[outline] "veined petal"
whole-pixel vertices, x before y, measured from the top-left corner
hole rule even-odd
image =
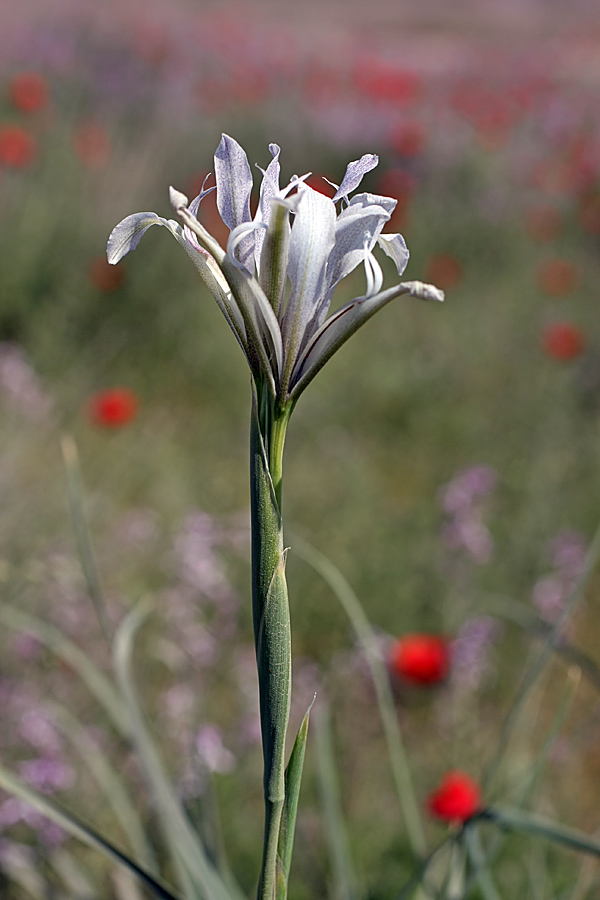
[[[335,244],[330,254],[327,266],[327,290],[330,298],[335,286],[361,263],[364,257],[365,239],[367,242],[369,251],[372,250],[378,236],[390,217],[390,213],[384,208],[375,204],[368,206],[355,206],[351,204],[342,211],[336,220],[335,233]]]
[[[373,154],[365,154],[359,160],[351,162],[348,165],[342,182],[333,198],[334,203],[343,198],[347,198],[349,194],[358,187],[364,175],[376,167],[379,161],[378,156]]]
[[[289,215],[289,203],[285,200],[272,199],[270,217],[267,231],[263,241],[259,270],[259,282],[267,297],[274,311],[275,315],[279,318],[285,290],[289,253],[290,228]]]
[[[410,254],[402,234],[387,234],[383,233],[378,236],[377,241],[379,245],[387,255],[393,260],[396,265],[398,275],[402,275],[405,270],[409,260]]]
[[[107,245],[107,259],[110,264],[116,264],[129,252],[137,247],[145,232],[153,225],[160,225],[167,226],[167,220],[152,212],[142,212],[128,216],[115,226],[109,237]]]
[[[300,394],[325,363],[348,339],[357,329],[380,309],[392,300],[404,293],[425,300],[444,301],[444,292],[432,285],[416,281],[403,283],[371,296],[360,297],[346,304],[329,317],[314,336],[309,345],[297,361],[290,381],[288,399],[296,400]]]
[[[215,174],[217,193],[217,206],[223,222],[231,230],[243,223],[251,221],[250,206],[250,199],[253,183],[252,175],[245,150],[232,138],[224,133],[214,156]],[[253,254],[254,240],[252,235],[248,235],[247,239],[238,246],[238,260],[249,269],[248,257]]]
[[[280,166],[279,161],[280,147],[273,143],[268,146],[273,158],[264,172],[260,190],[260,196],[259,205],[254,220],[268,225],[271,213],[271,200],[279,194],[279,188]],[[254,252],[256,271],[260,274],[260,260],[266,232],[262,229],[256,231],[254,236],[255,242]]]
[[[291,283],[291,292],[285,312],[282,328],[286,357],[284,384],[289,377],[304,336],[304,329],[313,316],[315,309],[324,293],[327,260],[335,242],[335,207],[331,199],[302,183],[298,188],[299,199],[290,235],[288,273]]]

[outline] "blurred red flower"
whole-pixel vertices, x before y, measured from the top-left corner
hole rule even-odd
[[[80,126],[76,131],[73,138],[74,149],[81,162],[89,169],[101,169],[107,164],[111,151],[111,143],[107,133],[103,126],[94,122],[89,122]]]
[[[445,774],[438,788],[429,795],[427,805],[430,813],[438,819],[451,822],[464,822],[481,809],[482,801],[479,785],[467,774],[459,770],[451,770]]]
[[[8,97],[11,104],[22,112],[31,113],[43,108],[47,105],[49,94],[47,82],[39,73],[31,71],[17,74],[10,80],[8,87]]]
[[[438,683],[446,677],[449,666],[449,651],[447,642],[442,638],[435,635],[414,633],[405,635],[397,639],[390,648],[388,660],[391,670],[399,677],[414,684],[427,685]]]
[[[600,234],[600,193],[591,193],[581,197],[578,213],[578,217],[582,228],[592,234]]]
[[[460,261],[452,255],[447,253],[439,253],[432,256],[429,260],[425,268],[424,279],[446,291],[455,287],[461,280],[463,276],[463,267]]]
[[[20,126],[12,125],[0,126],[0,163],[14,168],[26,167],[32,163],[36,154],[36,144],[32,135]]]
[[[388,138],[391,149],[395,151],[402,156],[409,157],[417,156],[424,151],[428,139],[427,131],[424,124],[415,120],[408,120],[393,127]]]
[[[556,207],[545,204],[541,204],[530,208],[526,213],[525,220],[526,228],[531,237],[539,241],[551,241],[557,238],[560,232],[562,221],[560,212]]]
[[[88,268],[88,276],[93,285],[103,292],[109,293],[118,289],[123,283],[126,271],[122,261],[115,265],[110,265],[105,257],[98,257],[91,262]]]
[[[550,295],[559,296],[573,292],[579,284],[579,275],[574,264],[568,260],[560,259],[549,259],[542,263],[538,268],[537,277],[538,284],[542,291]]]
[[[550,325],[545,328],[542,337],[542,346],[548,356],[561,361],[570,361],[578,357],[584,352],[586,344],[585,338],[582,332],[577,326],[564,322]]]
[[[422,92],[421,78],[414,71],[398,68],[395,64],[379,59],[370,57],[359,61],[356,65],[353,74],[354,84],[358,91],[374,100],[390,102],[397,106],[409,106],[416,102]]]
[[[127,424],[135,418],[139,405],[137,396],[132,390],[125,388],[112,388],[97,393],[90,398],[88,406],[88,413],[90,418],[95,424],[105,428],[119,428]]]

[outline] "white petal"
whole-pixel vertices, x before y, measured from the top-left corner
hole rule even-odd
[[[153,225],[167,225],[167,220],[152,212],[141,212],[129,216],[124,219],[112,230],[107,243],[107,258],[109,263],[114,264],[118,263],[127,253],[136,248],[145,232]]]
[[[391,258],[396,265],[398,275],[402,275],[405,270],[409,260],[410,254],[403,237],[399,234],[380,234],[377,239],[379,246],[383,249],[387,256]]]
[[[341,184],[333,198],[333,202],[337,202],[341,198],[347,198],[349,194],[358,187],[364,175],[376,167],[379,161],[378,157],[373,154],[365,154],[358,160],[349,163]]]

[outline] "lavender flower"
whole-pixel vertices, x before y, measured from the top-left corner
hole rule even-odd
[[[532,602],[538,611],[542,619],[550,623],[556,622],[564,608],[565,603],[583,566],[586,554],[586,543],[584,537],[577,532],[564,531],[548,542],[547,548],[554,568],[552,572],[538,579],[532,591]]]
[[[465,550],[473,560],[479,564],[486,564],[492,558],[494,546],[491,535],[483,520],[483,502],[489,495],[496,484],[497,476],[493,468],[483,465],[476,465],[462,471],[440,490],[440,502],[448,517],[442,528],[442,540],[451,549]]]
[[[499,641],[503,632],[502,625],[494,618],[487,616],[478,616],[465,621],[450,645],[451,671],[451,680],[454,685],[463,689],[474,690],[481,685],[482,681],[490,669],[490,651],[493,645]]]

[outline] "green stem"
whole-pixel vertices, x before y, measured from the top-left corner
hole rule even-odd
[[[259,685],[259,692],[264,771],[265,828],[263,858],[258,894],[259,900],[274,900],[285,896],[285,885],[281,883],[282,870],[278,860],[277,850],[285,792],[285,740],[289,716],[291,683],[291,631],[285,569],[285,556],[281,512],[282,462],[286,428],[291,408],[280,410],[269,395],[265,396],[258,385],[253,402],[250,450],[251,454],[252,594],[253,618]]]

